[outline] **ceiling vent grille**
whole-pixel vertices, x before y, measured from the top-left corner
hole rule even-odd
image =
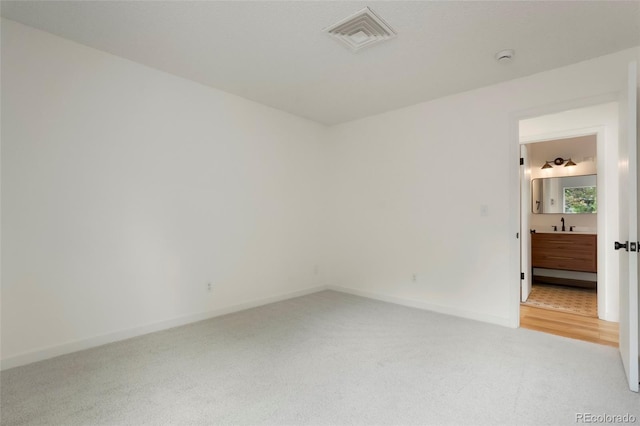
[[[396,32],[381,18],[377,15],[369,8],[365,8],[331,26],[324,30],[354,51],[387,40],[396,36]]]

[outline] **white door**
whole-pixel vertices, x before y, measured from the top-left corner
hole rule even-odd
[[[524,279],[521,279],[521,301],[523,302],[527,300],[531,291],[532,282],[531,257],[531,242],[529,222],[529,215],[531,211],[531,197],[530,170],[526,145],[520,145],[522,164],[520,168],[521,196],[521,227],[520,231],[521,239],[521,273],[524,273]]]
[[[619,348],[630,389],[639,392],[639,362],[638,319],[638,255],[637,248],[638,238],[637,189],[637,80],[637,62],[629,64],[628,76],[627,99],[621,103],[621,116],[622,120],[619,159],[620,199],[619,221],[620,243],[627,243],[627,247],[619,250],[620,274],[620,307]]]

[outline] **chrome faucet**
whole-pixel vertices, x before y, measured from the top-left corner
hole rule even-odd
[[[567,230],[565,228],[565,220],[563,216],[561,219],[562,226],[561,230],[563,231]]]

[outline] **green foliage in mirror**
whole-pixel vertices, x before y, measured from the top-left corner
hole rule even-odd
[[[564,187],[564,213],[597,213],[597,205],[596,186],[586,186],[584,187]]]

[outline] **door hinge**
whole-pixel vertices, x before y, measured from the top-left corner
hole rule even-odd
[[[516,233],[516,239],[519,239],[519,233]]]
[[[524,165],[524,158],[521,157],[519,161],[520,166],[521,165]]]
[[[523,272],[521,272],[520,276],[521,280],[524,280],[525,278],[525,273]]]

